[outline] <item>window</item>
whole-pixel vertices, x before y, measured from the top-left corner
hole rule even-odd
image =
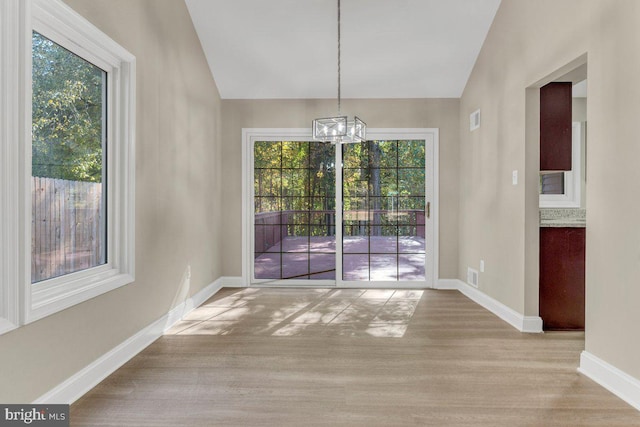
[[[32,163],[31,197],[32,203],[31,282],[34,283],[105,264],[107,243],[106,228],[106,187],[105,164],[107,116],[106,83],[107,73],[103,70],[34,31],[32,39]]]
[[[583,135],[582,124],[579,122],[574,122],[572,126],[572,170],[566,172],[540,173],[539,190],[539,206],[542,208],[569,208],[573,207],[578,208],[581,206],[581,172],[582,168],[581,155],[582,151],[581,148]]]
[[[2,281],[0,288],[0,333],[10,328],[3,328],[3,319],[15,325],[31,322],[126,284],[134,281],[134,199],[135,57],[59,0],[6,0],[1,4],[2,62],[2,113],[0,193],[0,225]]]

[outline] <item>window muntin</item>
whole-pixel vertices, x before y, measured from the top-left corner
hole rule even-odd
[[[254,149],[254,279],[276,280],[285,279],[308,280],[328,279],[335,280],[336,269],[335,216],[335,146],[317,141],[255,141]]]
[[[386,281],[425,280],[426,249],[425,244],[425,202],[426,198],[425,175],[425,140],[374,140],[359,144],[343,145],[342,193],[343,197],[343,281]]]
[[[31,282],[34,283],[101,265],[107,263],[106,202],[106,149],[107,75],[105,71],[35,31],[32,35],[32,195]]]

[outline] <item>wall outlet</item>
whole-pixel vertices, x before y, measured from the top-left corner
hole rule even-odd
[[[518,171],[516,170],[515,169],[512,173],[512,185],[514,185],[514,186],[518,184]]]
[[[485,269],[485,264],[484,260],[480,260],[480,272],[484,273]]]
[[[467,279],[467,283],[472,286],[478,288],[478,275],[479,275],[478,271],[469,267],[468,266]]]

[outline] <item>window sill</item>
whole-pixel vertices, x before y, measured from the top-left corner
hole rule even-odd
[[[74,274],[30,285],[33,293],[30,307],[26,307],[25,323],[30,323],[118,288],[134,282],[134,275],[121,273],[112,269],[110,270],[93,272],[89,275],[83,274],[78,277]]]

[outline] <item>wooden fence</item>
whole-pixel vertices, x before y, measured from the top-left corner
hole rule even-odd
[[[103,264],[106,260],[104,239],[105,219],[103,206],[102,183],[97,183],[62,180],[50,178],[32,177],[32,261],[31,266],[32,282],[36,282]]]

